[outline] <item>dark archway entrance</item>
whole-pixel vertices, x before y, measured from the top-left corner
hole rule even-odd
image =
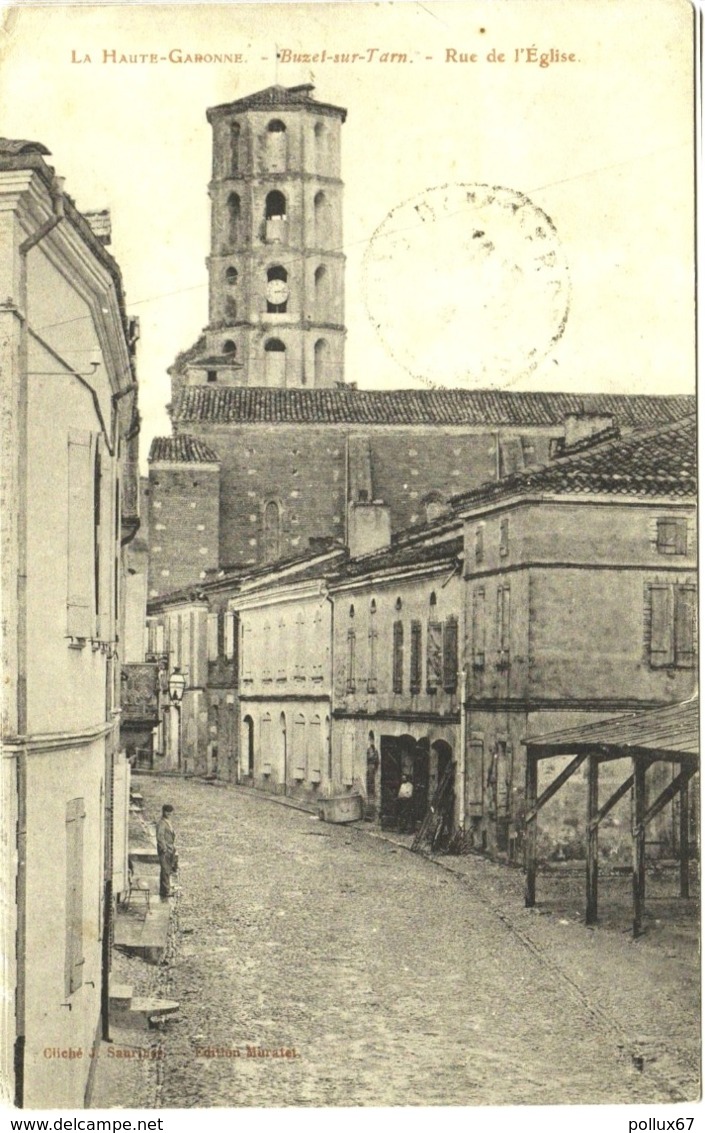
[[[242,741],[242,751],[243,761],[241,771],[242,776],[249,778],[253,775],[254,767],[254,723],[251,716],[247,715],[243,718]]]
[[[408,734],[397,736],[380,736],[381,797],[380,802],[380,822],[383,828],[395,828],[398,823],[398,794],[403,774],[409,775],[413,785],[413,804],[412,811],[414,825],[422,820],[428,807],[430,770],[430,745],[428,737],[418,739]]]

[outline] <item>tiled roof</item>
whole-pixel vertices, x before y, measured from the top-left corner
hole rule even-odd
[[[585,413],[614,416],[616,423],[625,427],[652,426],[672,421],[693,411],[694,399],[686,396],[608,395],[451,389],[433,390],[277,389],[258,387],[216,387],[192,386],[183,388],[173,411],[173,419],[180,422],[237,423],[333,423],[363,425],[549,426],[561,424],[566,415]]]
[[[148,459],[150,463],[162,461],[201,463],[220,463],[220,457],[207,445],[200,440],[188,435],[177,435],[169,437],[157,437],[153,439]]]
[[[4,154],[10,156],[14,156],[32,153],[43,155],[50,155],[51,151],[41,143],[22,139],[16,139],[0,138],[0,154]]]
[[[455,508],[524,492],[601,493],[653,496],[666,495],[695,496],[697,488],[697,439],[695,414],[680,420],[656,429],[642,430],[632,435],[601,442],[592,451],[560,458],[536,471],[521,473],[454,497],[452,502]]]
[[[291,109],[300,106],[306,106],[318,111],[337,114],[344,122],[348,112],[343,108],[324,103],[317,102],[312,95],[314,84],[302,84],[287,88],[277,84],[226,104],[220,104],[206,111],[209,123],[214,117],[229,113],[242,112],[251,109],[278,107]]]
[[[244,594],[275,585],[304,582],[316,578],[325,579],[333,573],[348,553],[346,548],[331,546],[326,549],[310,550],[299,556],[282,559],[245,569],[242,576]]]
[[[455,559],[463,550],[463,535],[454,538],[428,544],[411,543],[401,546],[394,546],[347,561],[336,574],[334,584],[337,586],[349,580],[367,575],[377,576],[382,571],[429,565]]]

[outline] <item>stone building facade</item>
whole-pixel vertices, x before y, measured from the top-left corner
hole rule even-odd
[[[3,301],[0,311],[1,507],[3,519],[1,567],[3,712],[0,793],[4,836],[0,845],[0,946],[3,957],[3,994],[0,1001],[0,1092],[22,1108],[81,1108],[90,1096],[93,1062],[89,1059],[46,1058],[45,1048],[90,1050],[101,1037],[106,1020],[113,893],[123,887],[125,864],[112,851],[118,812],[112,805],[115,766],[124,763],[120,751],[121,672],[125,637],[125,547],[138,529],[136,374],[134,364],[135,328],[126,317],[120,271],[107,250],[107,213],[100,214],[100,236],[75,208],[47,160],[48,150],[36,142],[0,140],[0,267]],[[123,844],[127,813],[121,813]]]
[[[331,793],[331,765],[332,607],[327,591],[327,580],[345,556],[341,548],[312,554],[301,560],[257,572],[243,582],[229,605],[238,613],[240,632],[239,711],[241,724],[239,781],[271,792],[312,799]]]
[[[525,763],[523,741],[536,735],[687,699],[697,690],[696,461],[695,419],[690,417],[672,425],[575,449],[537,473],[520,475],[462,496],[455,504],[465,528],[465,666],[467,674],[465,775],[462,784],[466,830],[472,844],[517,859],[523,808]],[[542,825],[549,839],[544,851],[572,857],[581,849],[583,781],[576,776],[542,812]],[[613,813],[614,835],[629,825],[628,799]],[[547,760],[540,771],[547,781],[560,770],[560,761]],[[669,835],[662,825],[660,835],[668,845]]]
[[[439,522],[411,538],[399,538],[390,546],[346,562],[329,585],[334,610],[333,733],[332,790],[363,793],[369,814],[388,826],[397,821],[397,797],[403,774],[409,775],[413,788],[413,821],[420,824],[447,768],[459,759],[462,688],[461,658],[462,562],[463,538],[461,522],[457,518],[450,522]]]

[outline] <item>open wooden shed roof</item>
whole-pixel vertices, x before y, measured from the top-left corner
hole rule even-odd
[[[523,741],[535,756],[543,757],[594,752],[606,760],[641,754],[667,760],[699,762],[699,699],[695,697],[683,703],[622,716],[596,723],[534,737]]]

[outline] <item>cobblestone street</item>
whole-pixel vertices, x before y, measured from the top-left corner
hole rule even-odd
[[[464,859],[464,877],[388,841],[361,831],[321,824],[312,815],[236,789],[216,789],[203,783],[143,778],[146,818],[156,818],[161,802],[173,802],[181,867],[173,946],[166,966],[152,970],[163,991],[180,1002],[180,1012],[160,1034],[131,1035],[132,1042],[161,1043],[161,1059],[139,1065],[145,1096],[130,1099],[122,1088],[121,1105],[148,1104],[159,1107],[414,1104],[534,1104],[671,1101],[697,1096],[697,1021],[692,989],[676,962],[648,944],[588,932],[583,926],[512,910],[530,926],[527,933],[499,912],[492,880],[499,868],[475,859]],[[634,1058],[635,1033],[661,1026],[669,1003],[675,1030],[670,1052],[676,1064],[658,1060],[658,1033],[651,1031],[652,1055]],[[247,1054],[247,1048],[295,1051],[295,1057]],[[648,986],[650,965],[662,973],[661,987]],[[613,997],[593,983],[592,968]],[[679,1010],[676,987],[691,1010]],[[93,1105],[112,1104],[97,1095]],[[594,1003],[583,985],[594,989]]]

